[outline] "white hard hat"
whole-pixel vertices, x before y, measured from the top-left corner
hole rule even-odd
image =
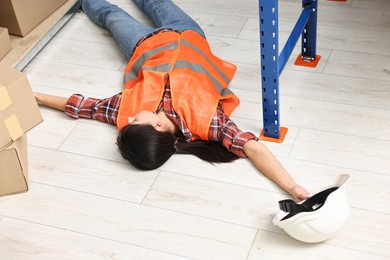
[[[349,206],[345,186],[350,178],[349,174],[341,174],[333,185],[330,185],[316,190],[310,198],[297,204],[292,200],[285,200],[279,201],[279,206],[281,210],[273,219],[273,223],[286,231],[291,236],[296,239],[304,242],[313,243],[324,241],[332,237],[343,227],[347,220],[349,211]]]

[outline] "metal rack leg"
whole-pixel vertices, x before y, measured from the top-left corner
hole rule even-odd
[[[301,40],[302,42],[302,54],[303,58],[307,58],[311,60],[315,60],[316,56],[316,46],[317,24],[317,13],[318,5],[316,0],[303,0],[302,3],[302,8],[304,9],[307,5],[312,5],[312,12],[308,21],[303,31]]]
[[[260,39],[261,71],[262,77],[261,81],[262,85],[263,123],[264,128],[261,136],[269,137],[276,139],[280,139],[280,127],[279,104],[279,74],[278,65],[279,61],[278,57],[279,53],[278,40],[278,0],[259,0],[259,13],[260,17],[259,21],[260,29]]]
[[[306,24],[303,30],[301,40],[301,52],[296,61],[295,60],[295,65],[310,67],[316,67],[321,57],[318,55],[316,55],[316,46],[317,28],[318,0],[302,0],[302,10],[309,8],[311,9],[311,13],[309,19]]]

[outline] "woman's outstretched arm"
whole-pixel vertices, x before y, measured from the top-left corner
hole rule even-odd
[[[246,155],[251,161],[258,170],[277,184],[291,195],[296,201],[300,201],[308,198],[309,194],[306,189],[296,183],[277,159],[265,145],[255,140],[250,140],[244,144],[243,149]]]
[[[64,97],[55,96],[46,94],[38,93],[34,93],[35,98],[38,104],[44,105],[61,111],[65,111],[66,103],[67,105],[68,98]]]
[[[69,97],[63,97],[39,93],[34,93],[36,100],[38,104],[43,105],[65,112],[69,116],[76,119],[80,118],[89,119],[99,120],[99,121],[113,125],[116,125],[116,121],[117,115],[119,109],[121,97],[120,93],[108,98],[101,99],[97,98],[84,98],[84,96],[80,94],[74,94]]]

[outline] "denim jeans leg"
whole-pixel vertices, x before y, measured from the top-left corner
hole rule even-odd
[[[95,23],[110,31],[112,35],[119,45],[127,60],[129,60],[135,47],[140,39],[156,30],[155,28],[151,28],[141,23],[122,9],[117,6],[102,0],[82,0],[81,5],[82,9],[89,18]]]
[[[205,34],[199,25],[187,14],[180,8],[170,0],[132,0],[149,18],[155,25],[156,27],[173,29],[182,32],[186,30],[191,30],[195,31],[201,35],[205,38]]]

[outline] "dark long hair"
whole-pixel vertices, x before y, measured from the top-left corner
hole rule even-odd
[[[158,168],[166,162],[175,152],[181,154],[192,154],[203,160],[213,163],[226,162],[230,162],[238,158],[238,156],[230,152],[218,142],[214,141],[195,141],[182,144],[175,148],[175,141],[177,137],[170,133],[166,132],[160,132],[154,129],[151,125],[146,124],[144,125],[128,125],[122,128],[117,139],[117,144],[122,157],[130,162],[135,167],[142,170],[150,170]]]

